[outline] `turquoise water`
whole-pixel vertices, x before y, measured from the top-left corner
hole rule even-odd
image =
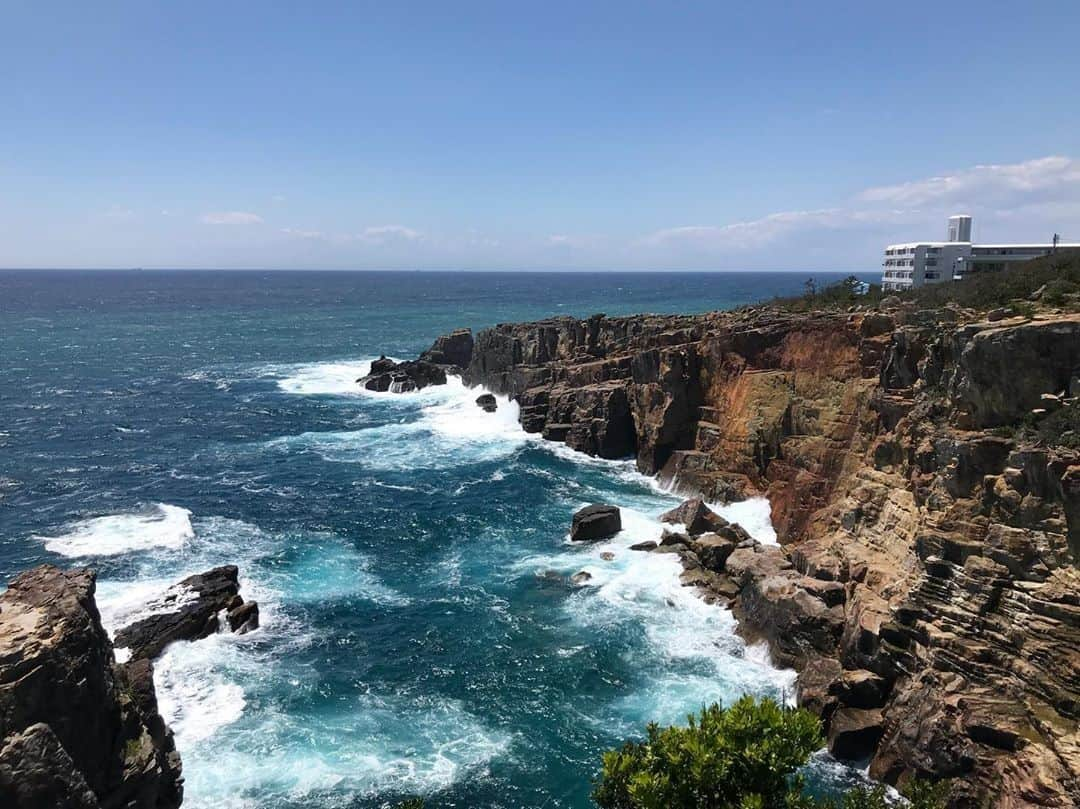
[[[678,501],[625,463],[592,460],[522,433],[511,401],[486,415],[456,379],[444,388],[397,396],[361,393],[353,382],[375,355],[413,356],[450,328],[562,314],[703,311],[800,291],[804,275],[727,274],[33,273],[0,272],[0,307],[4,360],[0,372],[0,573],[5,579],[39,562],[97,567],[103,619],[114,630],[140,613],[165,586],[186,575],[226,561],[240,565],[244,594],[262,605],[263,628],[246,636],[221,635],[171,647],[156,665],[159,699],[184,759],[188,807],[378,807],[410,794],[426,795],[429,807],[585,807],[601,751],[640,731],[647,721],[673,722],[708,702],[744,693],[789,695],[793,678],[735,637],[730,613],[704,604],[677,584],[678,566],[670,557],[629,552],[630,543],[659,536],[658,514]],[[626,530],[609,543],[574,548],[565,540],[572,511],[593,500],[622,506]],[[750,501],[724,510],[765,541],[773,539],[765,501]],[[590,570],[593,587],[573,588],[567,576]],[[821,763],[817,777],[837,774]]]

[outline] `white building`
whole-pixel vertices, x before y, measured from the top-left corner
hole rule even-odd
[[[973,244],[971,240],[972,217],[965,215],[949,217],[948,228],[948,240],[941,242],[922,242],[890,245],[886,248],[883,263],[882,288],[888,291],[898,291],[943,281],[958,280],[971,273],[1005,269],[1012,262],[1023,261],[1049,254],[1056,248],[1078,248],[1080,244]]]

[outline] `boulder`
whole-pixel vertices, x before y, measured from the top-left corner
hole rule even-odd
[[[571,583],[576,586],[585,586],[593,577],[591,573],[585,570],[583,570],[572,575],[570,579]]]
[[[229,610],[227,614],[227,620],[231,631],[238,634],[245,634],[259,627],[259,611],[258,602],[250,601],[241,604]]]
[[[657,541],[648,540],[631,545],[629,549],[635,551],[642,551],[646,552],[655,550],[658,546]]]
[[[231,564],[188,577],[172,587],[162,596],[158,605],[159,611],[117,631],[114,640],[116,647],[130,649],[132,659],[153,658],[160,654],[168,644],[180,640],[195,640],[206,637],[218,631],[220,625],[218,614],[224,610],[229,610],[228,620],[233,631],[246,632],[258,626],[258,608],[255,602],[245,603],[239,594],[238,569]]]
[[[486,412],[491,413],[496,412],[497,408],[497,401],[494,395],[490,393],[485,393],[476,398],[476,404]]]
[[[581,509],[574,514],[571,529],[571,541],[585,541],[601,539],[613,536],[621,530],[621,513],[617,506],[598,504],[592,504]]]
[[[716,572],[724,572],[727,559],[735,549],[737,543],[731,539],[715,533],[707,533],[699,536],[694,539],[691,546],[705,567]]]
[[[708,508],[701,498],[693,498],[685,501],[675,508],[661,515],[659,520],[668,523],[685,525],[688,534],[692,536],[709,532],[717,533],[727,528],[729,524],[725,519]]]

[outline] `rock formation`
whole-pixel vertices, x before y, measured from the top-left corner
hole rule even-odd
[[[127,809],[171,809],[180,805],[182,794],[181,764],[170,733],[158,713],[150,663],[146,660],[121,665],[116,662],[94,600],[95,576],[91,570],[62,571],[47,565],[27,571],[12,581],[0,598],[0,805],[14,809],[123,807]]]
[[[398,363],[381,356],[378,360],[373,361],[368,374],[356,381],[366,389],[377,392],[403,393],[419,390],[429,386],[447,384],[446,368],[425,360],[407,361]]]
[[[219,613],[224,613],[231,631],[242,634],[258,626],[259,615],[257,601],[245,602],[239,594],[238,571],[237,566],[227,565],[188,577],[169,589],[161,599],[154,613],[116,632],[114,638],[115,647],[129,649],[133,660],[143,658],[151,659],[159,655],[168,644],[180,640],[197,640],[215,633],[220,629]]]
[[[459,372],[469,365],[475,343],[470,329],[460,329],[446,335],[439,337],[431,347],[420,356],[420,360],[437,365],[448,366]]]
[[[572,541],[585,541],[601,539],[610,537],[621,531],[621,512],[616,506],[593,504],[582,508],[573,515],[570,537]]]
[[[915,776],[951,779],[951,806],[1076,806],[1080,798],[1080,495],[1080,403],[1080,316],[1064,314],[988,319],[971,310],[916,310],[899,299],[886,299],[877,311],[794,313],[770,307],[704,315],[566,318],[497,326],[477,334],[464,379],[517,400],[524,429],[601,457],[635,456],[639,470],[713,502],[767,494],[782,547],[758,545],[699,522],[696,505],[674,520],[688,532],[667,534],[655,551],[681,554],[684,582],[733,607],[745,635],[768,639],[776,660],[800,668],[800,701],[822,714],[834,753],[871,757],[871,774],[894,784]]]

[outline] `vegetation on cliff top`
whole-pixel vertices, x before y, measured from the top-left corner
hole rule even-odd
[[[792,311],[844,309],[854,305],[875,306],[885,298],[893,296],[922,308],[933,308],[951,304],[980,311],[1019,305],[1018,313],[1026,314],[1031,302],[1036,301],[1050,307],[1065,308],[1071,311],[1080,309],[1080,250],[1067,250],[1053,255],[1027,261],[1005,270],[971,275],[962,281],[933,284],[900,293],[886,293],[877,285],[871,285],[868,292],[860,294],[858,280],[853,276],[831,285],[823,286],[808,278],[805,295],[775,299],[772,305]]]

